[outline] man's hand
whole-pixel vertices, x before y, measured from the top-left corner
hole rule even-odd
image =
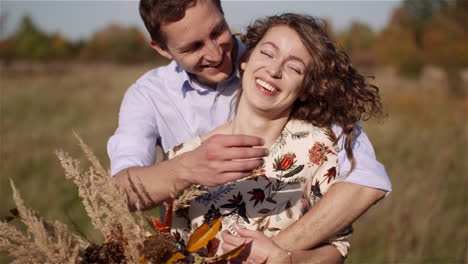
[[[176,195],[193,184],[198,184],[211,187],[221,185],[251,175],[252,170],[262,165],[262,157],[267,156],[267,150],[261,147],[264,143],[263,139],[258,137],[242,135],[214,135],[203,142],[201,146],[191,151],[182,154],[172,159],[146,167],[134,167],[122,170],[114,177],[117,185],[124,190],[127,195],[130,209],[151,209],[165,200]]]
[[[211,187],[220,185],[249,176],[253,169],[257,168],[263,164],[263,157],[269,154],[266,148],[257,147],[264,144],[264,140],[258,137],[242,135],[214,135],[203,142],[201,146],[190,152],[185,153],[174,159],[178,161],[181,171],[180,178],[190,184],[198,184]]]

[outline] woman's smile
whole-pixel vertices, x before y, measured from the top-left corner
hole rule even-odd
[[[272,84],[268,83],[268,82],[258,78],[255,80],[258,88],[267,95],[271,95],[272,96],[277,94],[281,91],[279,89]]]

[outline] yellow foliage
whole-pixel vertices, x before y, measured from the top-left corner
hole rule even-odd
[[[214,238],[218,232],[220,228],[221,224],[221,217],[219,217],[211,221],[211,226],[207,223],[205,223],[195,230],[193,234],[192,234],[190,238],[187,246],[187,250],[190,252],[194,252],[206,246],[210,240]]]

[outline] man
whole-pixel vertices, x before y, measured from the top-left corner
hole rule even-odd
[[[240,84],[237,62],[242,54],[243,46],[231,34],[224,18],[219,0],[141,0],[140,12],[152,39],[151,46],[162,55],[173,60],[169,65],[155,69],[145,74],[128,90],[122,103],[119,120],[119,127],[108,143],[108,150],[111,161],[111,169],[117,183],[126,190],[132,207],[150,208],[175,195],[193,184],[216,186],[250,175],[250,171],[263,164],[261,158],[267,153],[260,138],[242,135],[217,135],[210,138],[198,148],[170,160],[155,164],[155,146],[160,143],[165,151],[196,136],[202,135],[232,118],[234,99]],[[355,169],[343,181],[332,186],[312,210],[295,224],[273,239],[281,247],[288,250],[306,250],[315,247],[350,224],[388,191],[391,187],[383,166],[375,160],[373,149],[364,132],[360,130],[353,152],[358,162]],[[331,245],[308,251],[317,261],[321,256],[326,264],[343,259]],[[344,150],[339,151],[340,176],[349,171],[350,165]]]

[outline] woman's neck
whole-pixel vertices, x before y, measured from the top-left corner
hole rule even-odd
[[[289,116],[289,112],[278,116],[270,116],[264,113],[257,112],[247,107],[242,107],[244,106],[240,105],[239,106],[236,117],[233,121],[229,123],[227,129],[229,129],[232,134],[240,134],[256,136],[263,138],[265,141],[265,147],[270,147],[278,137],[286,124],[288,120]]]
[[[278,137],[289,119],[290,109],[282,113],[275,115],[271,115],[271,113],[262,113],[261,111],[255,110],[244,104],[241,99],[238,106],[235,119],[217,128],[205,135],[201,136],[202,141],[204,141],[213,135],[218,134],[241,134],[262,137],[265,141],[264,147],[269,148]]]

